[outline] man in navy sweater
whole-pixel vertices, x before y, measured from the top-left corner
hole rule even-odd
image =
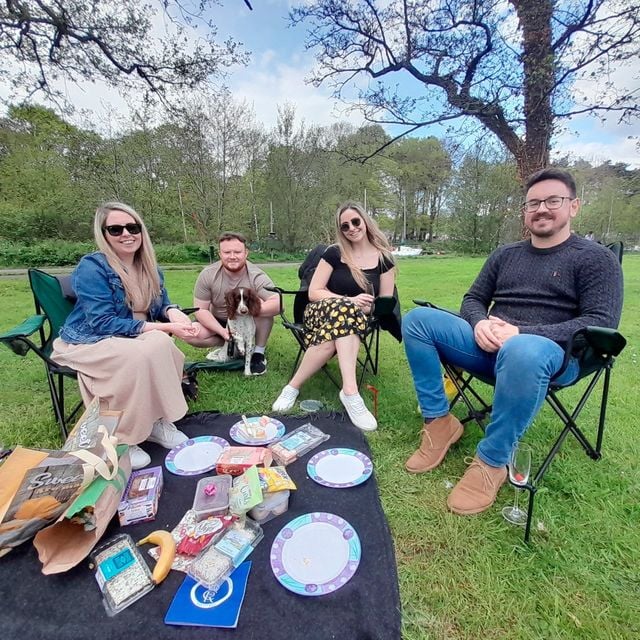
[[[507,475],[507,464],[514,446],[521,438],[543,404],[550,381],[562,366],[566,345],[575,330],[588,326],[617,327],[621,314],[623,291],[620,265],[613,251],[571,233],[571,221],[578,213],[580,206],[574,179],[565,171],[548,167],[531,176],[526,183],[526,198],[523,205],[524,221],[531,239],[500,247],[491,254],[462,302],[460,318],[444,311],[428,308],[415,308],[403,320],[404,343],[424,421],[420,447],[406,462],[406,469],[413,473],[425,472],[439,466],[449,448],[462,436],[463,426],[449,411],[441,374],[441,360],[481,376],[495,378],[493,408],[490,421],[472,462],[447,499],[449,510],[459,514],[475,514],[491,507]],[[572,357],[567,368],[556,381],[567,385],[577,378],[579,367],[578,358]]]

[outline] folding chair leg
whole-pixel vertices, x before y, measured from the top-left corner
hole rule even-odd
[[[529,494],[527,514],[527,519],[525,527],[524,542],[529,543],[530,539],[531,529],[534,507],[534,501],[537,490],[536,486],[528,485],[525,487]]]
[[[69,415],[65,416],[64,376],[65,375],[52,373],[47,369],[47,377],[54,414],[60,428],[63,440],[67,438],[68,434],[68,426],[73,420],[83,406],[82,400],[79,401]]]

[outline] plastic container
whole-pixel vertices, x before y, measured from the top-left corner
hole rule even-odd
[[[210,546],[197,556],[187,569],[187,574],[211,591],[216,591],[237,566],[241,564],[262,539],[264,535],[260,525],[248,518],[234,523],[216,543]]]
[[[120,533],[95,549],[90,556],[92,567],[95,572],[95,576],[103,596],[103,603],[109,616],[113,616],[129,606],[154,588],[151,572],[131,536]]]
[[[260,524],[263,524],[287,511],[289,506],[290,490],[286,489],[280,491],[264,494],[265,498],[261,503],[249,511],[251,518]]]
[[[331,437],[310,423],[306,423],[283,437],[282,439],[268,447],[271,451],[274,459],[279,465],[286,466],[307,453]]]
[[[197,485],[192,509],[195,511],[197,521],[201,521],[210,516],[221,516],[227,513],[229,506],[229,494],[233,478],[229,475],[218,475],[204,478],[199,481]]]

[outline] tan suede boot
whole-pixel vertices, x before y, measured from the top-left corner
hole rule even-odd
[[[433,469],[441,463],[451,445],[461,438],[463,431],[463,426],[455,416],[449,414],[443,417],[434,419],[431,423],[425,424],[422,430],[422,440],[419,448],[405,463],[406,470],[412,473],[422,473]]]
[[[507,466],[491,467],[475,456],[463,476],[448,496],[447,503],[449,510],[460,515],[469,515],[479,513],[489,508],[495,501],[499,490],[506,480],[507,476]]]

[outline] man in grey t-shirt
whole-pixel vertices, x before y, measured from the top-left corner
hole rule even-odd
[[[273,287],[273,282],[265,272],[246,260],[249,253],[244,236],[238,233],[228,232],[219,237],[219,252],[220,260],[204,268],[198,277],[194,289],[194,304],[198,309],[195,315],[202,327],[198,342],[190,341],[197,346],[220,346],[231,338],[226,326],[227,316],[224,295],[229,290],[238,287],[245,287],[254,289],[262,301],[260,315],[254,319],[256,326],[256,346],[251,362],[251,371],[253,375],[260,375],[266,372],[265,347],[274,323],[274,318],[279,312],[279,296],[266,288]]]
[[[579,370],[578,358],[571,356],[567,367],[558,378],[554,378],[564,360],[565,348],[574,332],[587,326],[617,327],[622,309],[622,275],[619,262],[614,253],[605,247],[571,233],[571,221],[579,212],[580,204],[572,176],[565,171],[549,167],[528,178],[526,198],[523,206],[524,222],[531,235],[529,240],[498,247],[489,257],[463,300],[460,318],[439,309],[421,308],[412,310],[403,318],[403,339],[424,421],[421,446],[406,462],[405,468],[414,474],[429,471],[440,464],[451,445],[462,436],[462,424],[450,413],[442,382],[441,360],[477,375],[495,380],[491,419],[476,449],[476,456],[448,497],[449,510],[462,515],[478,513],[490,507],[507,475],[506,465],[513,449],[533,420],[544,402],[550,379],[565,385],[576,380]]]

